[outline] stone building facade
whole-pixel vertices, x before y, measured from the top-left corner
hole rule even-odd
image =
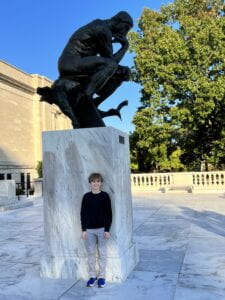
[[[37,87],[50,86],[53,82],[46,77],[35,74],[30,75],[0,59],[0,149],[0,179],[15,179],[17,183],[27,184],[37,177],[36,166],[37,168],[37,162],[42,160],[42,132],[46,131],[68,129],[72,129],[70,120],[62,114],[56,106],[48,104],[44,102],[39,102],[40,98],[36,91]]]

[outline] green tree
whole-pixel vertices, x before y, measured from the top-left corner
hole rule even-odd
[[[38,174],[38,178],[42,178],[43,177],[42,170],[42,161],[38,161],[37,164],[36,170]]]
[[[145,160],[157,170],[172,169],[174,159],[178,163],[176,169],[182,167],[182,163],[190,169],[196,169],[203,160],[207,164],[212,163],[219,167],[224,163],[223,149],[225,149],[225,73],[225,19],[224,15],[225,9],[224,1],[218,0],[175,0],[174,2],[161,8],[160,13],[149,9],[145,9],[139,21],[139,30],[130,34],[130,40],[131,50],[135,53],[133,74],[134,80],[142,85],[142,96],[141,100],[142,106],[136,114],[133,121],[136,126],[134,136],[138,134],[140,139],[136,144],[136,154],[141,153],[144,143],[145,145]],[[151,112],[146,120],[146,112],[149,108]],[[150,156],[148,151],[153,152],[158,155]],[[155,147],[160,148],[160,152],[154,151]],[[140,135],[143,129],[145,134]],[[151,142],[146,143],[150,138]],[[151,151],[147,147],[152,147]]]
[[[164,120],[165,118],[163,113],[160,118],[160,116],[158,111],[151,108],[152,107],[148,107],[143,109],[136,113],[133,121],[136,126],[136,130],[132,133],[130,138],[131,142],[131,157],[134,158],[135,156],[139,167],[139,171],[144,172],[153,171],[157,170],[158,171],[180,170],[184,169],[184,165],[180,161],[179,156],[181,155],[181,151],[177,145],[175,139],[172,137],[176,135],[175,130],[177,129]]]

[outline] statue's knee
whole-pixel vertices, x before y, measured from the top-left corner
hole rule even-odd
[[[119,78],[120,77],[123,81],[129,81],[131,77],[131,72],[129,67],[123,66],[119,66],[117,70],[116,76],[117,74]]]
[[[117,70],[118,66],[118,65],[115,61],[110,59],[111,60],[107,60],[106,66],[108,70],[112,70],[110,71],[115,72]]]

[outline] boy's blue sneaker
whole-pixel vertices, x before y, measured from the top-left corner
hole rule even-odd
[[[95,278],[90,278],[87,283],[87,287],[93,287],[95,284],[97,280],[96,276]]]
[[[105,279],[103,278],[99,278],[98,281],[98,286],[99,288],[103,288],[105,285]]]

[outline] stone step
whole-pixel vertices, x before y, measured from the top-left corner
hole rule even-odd
[[[172,192],[179,192],[184,191],[190,193],[194,192],[193,191],[193,186],[169,186],[171,187],[167,187],[161,188],[161,192],[163,193]]]
[[[17,202],[18,200],[18,199],[15,195],[15,197],[8,198],[7,196],[0,196],[0,206],[2,206],[10,204],[10,205]]]
[[[25,207],[32,206],[33,204],[33,202],[31,201],[19,201],[15,202],[12,202],[14,203],[4,205],[0,205],[0,212],[9,211],[7,210],[12,210]]]

